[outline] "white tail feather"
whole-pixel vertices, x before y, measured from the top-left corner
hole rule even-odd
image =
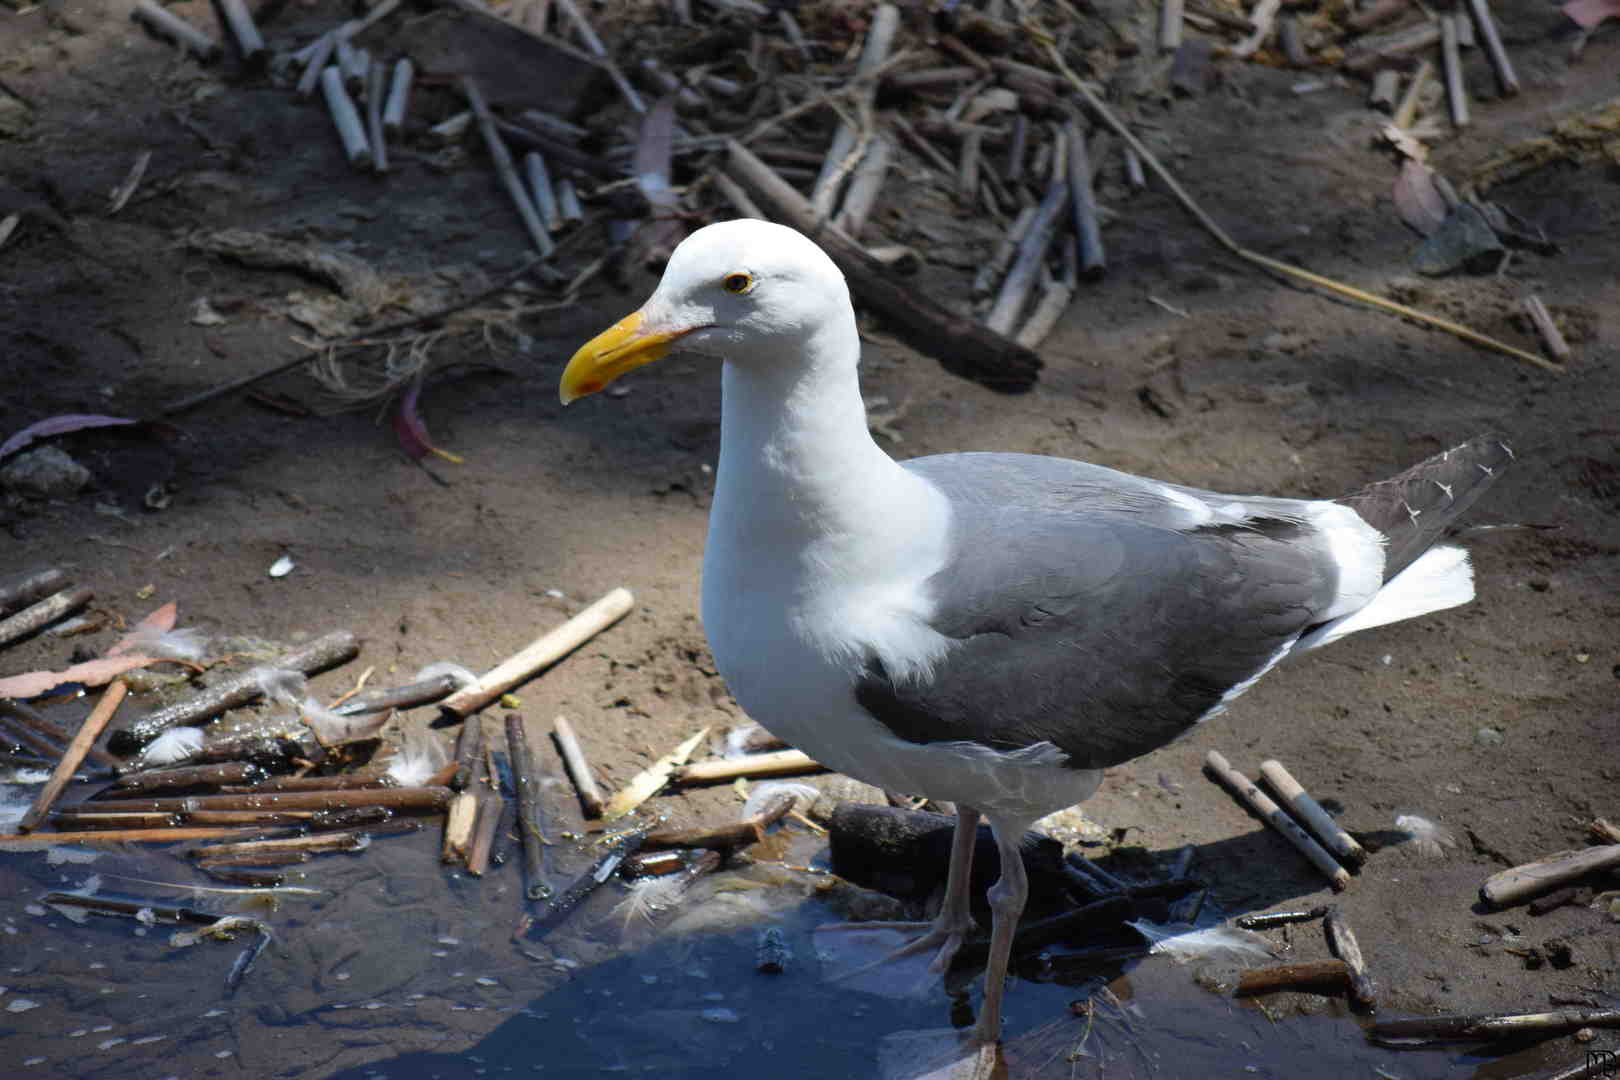
[[[1383,586],[1364,607],[1324,624],[1300,639],[1295,651],[1314,648],[1355,632],[1467,603],[1474,598],[1473,575],[1467,552],[1456,546],[1438,546],[1428,550]]]

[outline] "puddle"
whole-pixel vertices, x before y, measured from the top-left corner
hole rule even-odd
[[[606,887],[542,940],[519,937],[521,876],[511,862],[481,881],[440,870],[437,831],[380,839],[360,855],[323,857],[305,867],[301,884],[324,892],[257,911],[276,936],[232,994],[226,978],[253,936],[180,948],[169,943],[174,927],[92,915],[79,924],[38,902],[50,890],[80,888],[96,873],[103,893],[231,911],[233,904],[118,880],[122,877],[204,884],[184,860],[184,848],[106,852],[88,862],[51,860],[44,852],[0,858],[0,1030],[9,1077],[101,1077],[464,1078],[514,1075],[708,1077],[720,1070],[793,1078],[910,1076],[923,1055],[913,1035],[951,1027],[953,1001],[940,991],[919,1000],[891,1000],[824,982],[811,932],[837,916],[813,894],[812,878],[768,865],[702,880],[682,906],[654,923],[612,912],[624,890]],[[1009,1076],[1055,1078],[1209,1075],[1269,1077],[1510,1077],[1559,1059],[1542,1055],[1491,1061],[1451,1051],[1395,1052],[1368,1046],[1355,1019],[1335,1000],[1313,1015],[1288,1014],[1273,997],[1270,1012],[1200,988],[1188,967],[1156,956],[1067,978],[1068,984],[1015,979],[1006,997]],[[778,926],[791,955],[781,975],[755,971],[760,932]],[[813,856],[820,842],[806,838],[794,856]],[[967,1003],[957,1003],[955,1021],[968,1022]],[[1070,1006],[1092,1001],[1090,1016]]]

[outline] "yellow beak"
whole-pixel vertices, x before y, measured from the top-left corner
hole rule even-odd
[[[582,397],[599,392],[616,379],[630,371],[660,358],[672,350],[673,344],[687,330],[649,332],[644,327],[644,315],[639,310],[625,317],[581,347],[572,357],[560,380],[559,395],[561,402],[566,405]]]

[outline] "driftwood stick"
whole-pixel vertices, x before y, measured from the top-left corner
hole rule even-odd
[[[367,806],[384,806],[400,812],[438,812],[445,808],[455,793],[443,786],[423,786],[325,791],[303,791],[105,800],[79,804],[71,808],[80,811],[151,811],[173,813],[216,810],[290,811],[309,810],[328,810]]]
[[[1350,980],[1350,970],[1342,960],[1326,960],[1282,964],[1245,971],[1240,978],[1235,993],[1239,996],[1249,996],[1285,990],[1307,990],[1321,992],[1330,992],[1347,988]]]
[[[1539,1013],[1457,1015],[1384,1021],[1372,1024],[1367,1030],[1368,1037],[1377,1044],[1387,1046],[1407,1046],[1438,1041],[1491,1040],[1533,1034],[1545,1035],[1587,1027],[1620,1028],[1620,1010],[1598,1009],[1565,1009]]]
[[[1508,906],[1590,874],[1620,866],[1620,844],[1612,844],[1547,858],[1501,871],[1490,876],[1481,887],[1480,896],[1485,903],[1499,907]]]
[[[162,828],[179,826],[185,823],[181,815],[158,812],[117,812],[109,814],[75,810],[70,811],[58,810],[52,816],[52,823],[57,829],[65,831],[117,828]]]
[[[1454,128],[1466,128],[1471,123],[1467,93],[1463,79],[1458,32],[1457,28],[1462,15],[1440,15],[1441,27],[1441,57],[1450,115]]]
[[[1347,967],[1350,996],[1354,1004],[1369,1012],[1376,1008],[1376,993],[1358,942],[1344,914],[1336,906],[1328,908],[1324,921],[1324,932],[1329,950]]]
[[[216,839],[240,835],[243,830],[236,828],[210,827],[174,827],[168,828],[109,829],[66,832],[38,832],[27,834],[0,834],[0,851],[31,851],[59,845],[84,844],[114,844],[147,842],[168,843],[195,840]]]
[[[556,894],[556,889],[549,876],[542,827],[540,781],[528,739],[524,719],[520,713],[511,713],[505,718],[508,749],[517,797],[517,825],[525,856],[525,895],[530,901],[547,902]]]
[[[480,797],[473,792],[463,791],[452,800],[449,806],[444,826],[441,859],[444,863],[467,862],[475,831],[480,808]]]
[[[602,816],[605,803],[573,726],[566,716],[559,715],[554,719],[553,738],[566,769],[574,783],[580,799],[584,818],[594,819]]]
[[[476,830],[466,860],[468,872],[474,876],[481,876],[487,872],[497,830],[504,815],[505,801],[497,792],[487,791],[478,796],[480,803]]]
[[[1366,850],[1337,823],[1317,801],[1313,799],[1281,763],[1273,759],[1262,762],[1259,772],[1288,808],[1313,832],[1323,845],[1341,859],[1356,867],[1366,860]]]
[[[648,833],[642,841],[643,848],[660,849],[674,849],[697,848],[715,850],[728,850],[749,845],[763,840],[766,830],[780,821],[795,804],[792,794],[784,793],[761,812],[745,820],[709,827],[663,829]]]
[[[459,680],[455,674],[447,673],[401,686],[362,691],[332,709],[336,714],[346,716],[381,711],[392,708],[403,709],[430,703],[443,699],[457,688]]]
[[[1040,298],[1030,315],[1015,337],[1017,343],[1031,349],[1037,348],[1050,333],[1069,306],[1073,297],[1073,289],[1063,281],[1053,280],[1045,284]]]
[[[269,792],[313,791],[336,791],[387,788],[399,786],[387,775],[344,773],[330,776],[300,776],[278,777],[253,784],[246,788],[236,788],[224,793],[247,794]]]
[[[144,24],[157,34],[192,52],[202,61],[207,62],[217,58],[221,48],[211,37],[151,0],[138,0],[131,15],[134,20]]]
[[[1504,95],[1516,95],[1520,90],[1520,84],[1492,17],[1487,0],[1467,0],[1478,35],[1483,40],[1488,58],[1496,74],[1499,85]]]
[[[556,248],[541,219],[516,169],[510,152],[496,127],[493,115],[476,81],[469,76],[463,76],[461,84],[464,94],[474,111],[482,138],[486,145],[499,178],[517,211],[536,251],[548,257]]]
[[[1086,139],[1077,122],[1071,120],[1068,125],[1069,182],[1073,211],[1073,222],[1078,243],[1079,277],[1088,282],[1100,281],[1106,275],[1106,262],[1093,186],[1094,171],[1088,155]]]
[[[46,568],[9,581],[0,586],[0,615],[7,615],[64,589],[68,584],[67,574],[57,568]]]
[[[826,770],[823,766],[799,750],[792,749],[731,759],[720,759],[682,766],[674,770],[671,780],[677,784],[688,785],[729,781],[742,777],[754,778],[804,774]]]
[[[1069,200],[1069,186],[1061,180],[1051,184],[1019,247],[1018,255],[1002,284],[993,307],[985,322],[988,329],[997,334],[1008,334],[1021,313],[1055,234],[1056,225]]]
[[[458,791],[463,791],[476,783],[479,768],[484,756],[484,732],[481,718],[470,717],[464,720],[456,741],[453,757],[456,768],[449,786]]]
[[[218,860],[269,853],[306,852],[312,854],[362,850],[369,841],[369,833],[356,830],[319,833],[302,836],[274,838],[208,845],[191,849],[190,856],[202,860]]]
[[[69,733],[51,719],[29,705],[8,699],[0,699],[0,717],[10,717],[19,731],[28,733],[29,738],[19,737],[20,741],[49,760],[56,759],[73,738]],[[92,744],[87,753],[87,757],[98,764],[115,772],[125,769],[125,764],[118,758]]]
[[[617,587],[562,625],[538,638],[482,676],[477,681],[462,688],[439,705],[441,713],[448,717],[463,719],[524,681],[550,667],[626,615],[634,606],[634,596],[626,589]]]
[[[1524,307],[1542,341],[1553,358],[1561,363],[1568,360],[1572,351],[1570,347],[1544,303],[1538,296],[1532,294],[1526,296],[1523,301]]]
[[[896,280],[891,270],[869,257],[843,233],[820,222],[805,199],[739,142],[728,143],[728,171],[764,203],[772,218],[790,225],[819,242],[845,275],[858,302],[877,310],[912,347],[937,359],[947,370],[1002,392],[1022,392],[1032,387],[1042,363],[1031,351],[949,311],[930,298]]]
[[[94,596],[94,590],[85,587],[74,589],[65,589],[35,603],[12,616],[0,622],[0,647],[36,632],[71,613],[87,605]]]
[[[115,753],[131,753],[170,728],[208,720],[227,710],[253,702],[263,696],[256,669],[236,674],[191,697],[155,711],[112,734],[108,743]],[[359,653],[360,644],[352,632],[343,630],[331,632],[277,659],[267,666],[297,670],[309,675],[346,662]]]
[[[186,790],[206,786],[218,787],[256,783],[264,777],[264,769],[251,762],[227,762],[217,764],[182,766],[173,768],[155,769],[128,775],[118,780],[103,792],[108,798],[126,798],[134,796]]]
[[[1361,73],[1385,65],[1391,61],[1430,49],[1439,41],[1441,32],[1437,19],[1430,19],[1384,35],[1360,38],[1342,61],[1342,66],[1350,72]]]
[[[264,41],[246,5],[243,0],[216,0],[228,27],[237,43],[243,62],[251,66],[263,63],[266,57]]]
[[[1349,873],[1334,860],[1332,856],[1303,831],[1291,818],[1245,776],[1233,768],[1224,756],[1213,750],[1206,755],[1206,767],[1260,818],[1275,829],[1328,878],[1335,891],[1341,891],[1349,885]]]
[[[52,806],[108,723],[127,693],[127,685],[121,680],[114,680],[106,689],[57,764],[51,776],[17,826],[17,832],[30,833],[41,824]]]
[[[1261,930],[1292,923],[1309,921],[1325,917],[1329,908],[1325,905],[1308,910],[1286,911],[1240,916],[1233,921],[1239,928],[1249,930]]]

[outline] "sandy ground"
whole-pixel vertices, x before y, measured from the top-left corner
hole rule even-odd
[[[1359,636],[1269,676],[1226,715],[1173,746],[1113,771],[1087,806],[1093,852],[1151,872],[1187,843],[1227,909],[1327,900],[1309,867],[1199,772],[1212,747],[1249,772],[1276,756],[1379,851],[1341,898],[1393,1012],[1535,1009],[1570,1000],[1614,1004],[1617,936],[1608,914],[1572,905],[1541,916],[1481,909],[1477,886],[1496,869],[1583,843],[1589,819],[1615,815],[1620,539],[1620,294],[1620,191],[1614,166],[1549,166],[1492,194],[1558,242],[1558,254],[1517,253],[1501,275],[1424,280],[1409,269],[1416,242],[1391,210],[1389,160],[1371,149],[1358,85],[1295,92],[1301,73],[1228,67],[1203,99],[1146,103],[1156,140],[1206,207],[1249,247],[1414,303],[1534,349],[1518,298],[1534,290],[1564,319],[1576,353],[1561,377],[1351,304],[1281,285],[1227,256],[1158,189],[1133,195],[1105,171],[1110,276],[1082,294],[1041,352],[1048,366],[1033,393],[1004,397],[949,375],[869,323],[866,388],[900,413],[883,428],[900,457],[967,448],[1056,453],[1216,490],[1334,496],[1487,429],[1511,439],[1519,461],[1475,513],[1476,521],[1554,526],[1486,534],[1474,543],[1479,599],[1468,607]],[[422,408],[436,441],[466,462],[413,465],[371,412],[296,417],[237,396],[178,419],[166,434],[91,432],[59,440],[95,477],[73,498],[6,497],[0,508],[0,572],[60,564],[97,589],[97,606],[131,619],[172,598],[185,625],[288,641],[343,626],[363,636],[377,682],[401,681],[434,660],[483,669],[616,585],[635,591],[634,613],[521,694],[529,716],[571,715],[610,788],[698,727],[742,721],[709,662],[697,611],[697,578],[718,439],[718,371],[677,356],[564,413],[553,388],[575,345],[637,305],[653,281],[636,275],[623,290],[593,282],[576,301],[441,343],[464,362],[501,366],[431,381]],[[386,181],[351,172],[319,111],[259,78],[195,66],[93,4],[69,1],[0,16],[0,100],[18,122],[0,133],[0,212],[24,215],[0,262],[0,435],[60,412],[148,417],[178,398],[290,357],[310,332],[284,318],[290,293],[326,298],[325,286],[283,271],[251,269],[188,247],[191,231],[245,228],[344,250],[421,293],[453,299],[499,279],[524,259],[520,229],[481,157],[403,151]],[[1620,45],[1611,32],[1570,67],[1550,5],[1506,20],[1526,86],[1517,99],[1476,101],[1474,127],[1436,149],[1437,166],[1459,177],[1500,148],[1619,93]],[[934,255],[927,282],[959,305],[995,230],[952,213],[919,173],[903,201],[880,210],[878,231]],[[1391,830],[1397,813],[1421,813],[1455,833],[1459,845],[1443,860],[1424,859]],[[0,671],[62,664],[75,647],[104,648],[111,632],[87,640],[41,638],[6,651]],[[143,196],[109,217],[105,195],[142,150],[154,153]],[[730,795],[712,791],[665,801],[676,820],[712,818]],[[285,39],[337,16],[297,6],[271,29]],[[301,372],[262,388],[314,406],[323,395]],[[1488,99],[1490,70],[1473,55],[1468,79]],[[193,323],[199,296],[224,316],[218,326]],[[353,677],[353,666],[316,684],[334,695]],[[448,96],[426,94],[423,117],[443,116]],[[265,570],[284,553],[297,569],[276,581]],[[154,485],[168,496],[164,510],[144,505]],[[175,7],[208,24],[204,4]]]

